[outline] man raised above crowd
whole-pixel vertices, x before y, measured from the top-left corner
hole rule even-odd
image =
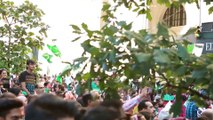
[[[21,73],[19,77],[19,81],[21,84],[22,89],[27,92],[28,95],[33,95],[34,93],[36,82],[36,74],[33,73],[35,72],[33,72],[36,66],[35,62],[32,60],[27,60],[26,67],[27,70]]]

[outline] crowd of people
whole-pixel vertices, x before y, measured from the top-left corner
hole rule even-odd
[[[202,107],[198,107],[196,103],[191,98],[193,94],[182,94],[181,96],[182,108],[180,114],[174,118],[173,113],[169,112],[173,103],[174,104],[176,100],[175,95],[170,93],[166,94],[161,94],[160,90],[154,94],[154,88],[146,87],[141,88],[135,83],[136,89],[132,90],[134,91],[121,89],[117,91],[120,96],[120,100],[106,100],[104,95],[99,87],[99,79],[97,78],[91,82],[91,86],[92,90],[85,89],[81,92],[79,89],[82,83],[84,85],[84,81],[79,82],[75,79],[70,81],[61,83],[57,81],[57,77],[52,77],[45,75],[38,77],[34,72],[36,64],[33,60],[28,60],[26,63],[26,71],[24,71],[12,80],[8,79],[7,72],[4,68],[0,70],[0,120],[213,120],[213,102],[210,100],[205,100],[206,106]]]

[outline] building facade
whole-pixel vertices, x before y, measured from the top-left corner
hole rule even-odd
[[[158,22],[163,22],[169,26],[170,26],[170,30],[172,34],[178,37],[180,35],[184,34],[189,28],[194,27],[200,26],[203,23],[209,22],[213,22],[213,14],[210,14],[209,16],[208,11],[209,7],[213,5],[213,2],[212,4],[207,6],[204,0],[200,0],[199,6],[200,4],[200,9],[198,9],[196,4],[195,3],[182,5],[178,8],[176,8],[173,6],[172,6],[169,8],[168,8],[164,5],[160,5],[154,0],[152,5],[150,6],[151,12],[151,14],[153,18],[149,23],[149,28],[150,32],[156,32],[157,30],[157,26]]]

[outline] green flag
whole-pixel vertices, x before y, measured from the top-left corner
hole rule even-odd
[[[47,45],[47,46],[55,56],[60,57],[61,57],[61,53],[57,46],[56,45],[52,45],[52,46],[48,44]]]
[[[47,63],[52,63],[51,58],[54,56],[47,53],[44,53],[42,56],[49,62]]]
[[[59,74],[56,78],[56,82],[57,80],[61,85],[63,81],[62,80],[61,74],[60,76]]]
[[[194,48],[194,44],[189,44],[188,46],[187,44],[187,49],[188,53],[192,53]]]

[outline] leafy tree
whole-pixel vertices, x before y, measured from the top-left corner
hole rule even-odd
[[[41,18],[44,14],[44,12],[35,5],[27,1],[20,5],[15,5],[15,3],[11,1],[1,0],[0,3],[0,37],[1,35],[0,42],[0,46],[1,50],[0,55],[0,68],[5,68],[9,70],[9,72],[16,73],[20,72],[21,71],[25,68],[25,64],[26,60],[30,57],[30,53],[34,52],[38,49],[41,49],[43,45],[43,40],[47,35],[46,36],[46,31],[49,27],[44,23],[43,23]],[[37,56],[34,56],[34,60],[35,58]]]
[[[128,23],[124,21],[120,21],[116,20],[116,16],[113,14],[119,6],[124,5],[131,10],[133,4],[138,7],[135,12],[146,14],[150,14],[148,8],[144,10],[146,12],[140,12],[140,9],[143,4],[137,3],[131,0],[123,0],[119,2],[115,0],[119,4],[115,7],[105,3],[102,10],[106,13],[103,18],[107,23],[99,30],[90,30],[86,24],[82,23],[82,26],[71,25],[73,32],[80,35],[74,41],[84,38],[81,45],[84,50],[82,57],[78,58],[73,61],[73,66],[82,66],[81,72],[78,74],[77,79],[90,80],[97,77],[101,78],[101,89],[105,91],[108,99],[113,99],[119,97],[117,92],[119,88],[123,88],[129,85],[129,81],[141,79],[141,86],[152,86],[153,88],[157,80],[165,82],[164,89],[164,93],[176,93],[176,104],[173,105],[172,110],[176,116],[180,113],[181,105],[181,93],[189,92],[196,95],[192,98],[200,104],[204,104],[203,100],[209,99],[213,101],[213,88],[211,87],[213,84],[213,54],[207,54],[197,57],[195,55],[188,53],[186,47],[190,43],[186,40],[184,40],[184,36],[194,33],[196,29],[192,28],[184,35],[182,40],[176,40],[175,37],[169,34],[168,27],[161,23],[158,24],[158,32],[153,34],[143,30],[136,31],[132,30],[132,23]],[[197,0],[182,0],[180,1],[174,1],[173,4],[180,5],[178,4],[197,2]],[[168,0],[157,0],[161,4],[165,4],[169,7],[172,3]],[[199,89],[206,89],[207,93],[206,95],[200,94]],[[151,5],[151,0],[148,0],[148,5]],[[89,68],[89,72],[86,68]]]

